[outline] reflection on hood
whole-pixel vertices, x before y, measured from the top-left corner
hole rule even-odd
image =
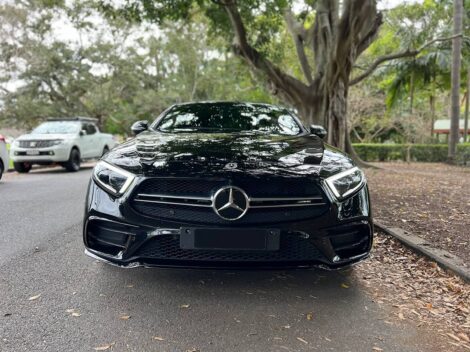
[[[269,174],[275,174],[289,176],[319,176],[325,149],[322,140],[315,135],[295,136],[287,136],[241,133],[237,134],[177,133],[157,133],[148,131],[114,149],[107,157],[107,161],[135,173],[158,176],[206,176],[216,175],[228,172],[243,172],[256,175]],[[344,158],[342,154],[337,153],[339,159]],[[232,163],[229,171],[227,167],[228,163]]]

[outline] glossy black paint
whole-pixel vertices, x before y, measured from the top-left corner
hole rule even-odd
[[[310,129],[311,134],[317,135],[319,137],[323,139],[327,136],[327,131],[323,126],[317,125],[312,125],[311,124]]]
[[[142,132],[148,129],[148,121],[146,120],[136,121],[131,127],[131,131],[135,134],[133,135],[137,135]]]
[[[120,198],[115,198],[98,187],[94,180],[90,181],[87,198],[84,227],[84,241],[89,253],[117,265],[126,266],[139,264],[149,266],[229,267],[242,265],[238,263],[200,263],[180,261],[143,261],[134,254],[151,239],[158,235],[159,229],[178,229],[182,227],[201,226],[187,221],[173,222],[143,215],[135,211],[130,204],[135,189],[143,180],[156,177],[173,178],[225,179],[230,184],[236,185],[240,180],[263,183],[281,179],[290,180],[294,178],[313,180],[318,184],[329,204],[328,210],[320,216],[300,222],[279,222],[275,227],[285,232],[307,234],[323,255],[316,261],[293,263],[257,263],[256,267],[300,267],[318,265],[335,268],[351,264],[367,257],[371,247],[373,229],[367,184],[342,203],[335,199],[324,183],[323,179],[355,166],[348,156],[323,142],[321,138],[302,126],[302,133],[295,136],[271,135],[255,133],[164,133],[149,129],[140,133],[133,139],[115,148],[104,157],[105,161],[137,175],[133,189]],[[116,253],[104,253],[90,243],[90,230],[99,219],[122,227],[131,234],[123,250]],[[362,231],[368,242],[363,252],[339,259],[334,247],[335,239],[358,229]],[[221,227],[244,227],[236,222],[221,225]],[[227,168],[227,163],[236,163],[236,168]],[[272,228],[273,224],[258,226]]]

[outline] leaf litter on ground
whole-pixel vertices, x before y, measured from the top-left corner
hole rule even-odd
[[[356,280],[364,285],[374,298],[375,302],[389,305],[398,319],[403,321],[408,320],[416,322],[421,326],[426,326],[446,338],[449,344],[470,350],[469,336],[470,332],[470,286],[457,276],[447,272],[431,261],[416,254],[388,235],[378,233],[375,238],[373,250],[369,259],[356,266],[353,276]]]

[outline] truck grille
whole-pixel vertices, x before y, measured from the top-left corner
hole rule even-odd
[[[45,148],[53,146],[55,141],[51,140],[29,140],[25,141],[19,141],[19,146],[22,148]]]
[[[144,215],[176,222],[208,224],[226,224],[237,225],[260,224],[269,224],[304,220],[316,217],[324,213],[330,207],[323,194],[314,181],[302,179],[272,180],[268,182],[261,180],[243,180],[231,183],[227,180],[175,179],[148,179],[138,186],[131,200],[131,206],[138,212]],[[238,187],[247,193],[249,200],[249,208],[245,216],[235,221],[225,220],[217,215],[214,210],[212,197],[217,190],[229,184]]]

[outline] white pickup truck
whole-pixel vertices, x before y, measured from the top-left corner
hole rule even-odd
[[[13,161],[15,170],[20,173],[25,173],[29,172],[33,164],[39,164],[44,165],[56,163],[61,165],[69,171],[78,171],[82,160],[99,158],[115,146],[116,143],[111,134],[101,133],[96,125],[97,119],[81,117],[75,118],[50,119],[36,127],[31,133],[21,136],[14,141],[10,149],[10,157]]]

